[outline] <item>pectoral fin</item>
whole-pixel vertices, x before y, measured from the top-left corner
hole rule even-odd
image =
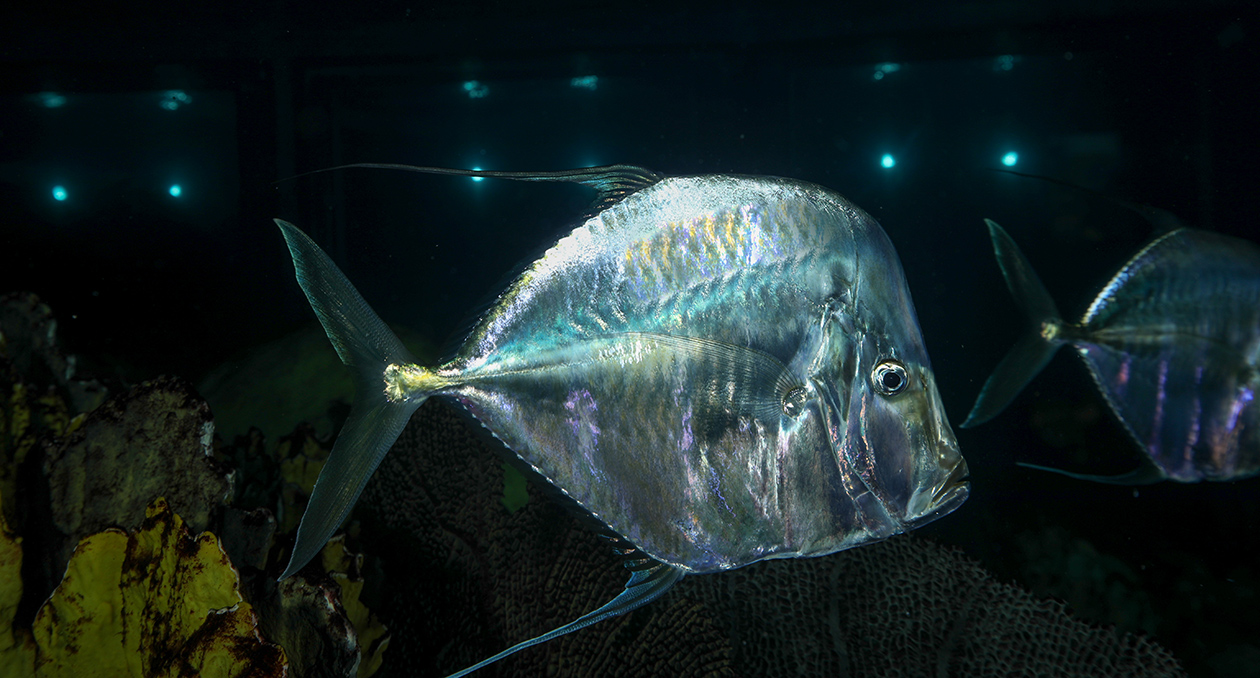
[[[684,570],[666,564],[653,562],[640,569],[635,569],[623,591],[607,604],[559,628],[517,644],[489,658],[447,677],[459,678],[524,649],[553,639],[610,618],[627,613],[660,597],[684,575]]]

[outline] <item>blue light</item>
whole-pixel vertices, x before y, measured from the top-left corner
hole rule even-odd
[[[44,107],[48,108],[59,108],[65,105],[67,100],[65,96],[54,92],[42,92],[37,96]]]
[[[881,159],[881,166],[887,169],[895,166],[896,162],[894,158],[891,154],[884,154]]]
[[[598,76],[592,75],[575,77],[570,80],[570,87],[578,89],[585,89],[591,91],[595,91],[598,86]]]
[[[888,74],[901,70],[901,66],[899,63],[891,62],[882,63],[876,64],[874,68],[873,79],[877,81],[883,79]]]
[[[182,90],[168,90],[162,93],[162,97],[159,106],[165,110],[174,111],[183,106],[191,104],[192,99],[187,93]]]
[[[471,177],[473,182],[479,182],[484,181],[484,177],[478,176]],[[482,171],[482,168],[478,167],[473,167],[472,170],[475,171]]]
[[[60,185],[55,185],[52,190],[52,195],[55,200],[60,202],[65,201],[68,197],[68,193],[64,186]]]
[[[182,187],[178,184],[174,184],[169,187],[168,193],[173,197],[180,197],[182,193]]]
[[[1011,71],[1019,59],[1020,58],[1014,55],[1007,54],[1005,55],[1001,55],[995,58],[993,66],[993,71]]]
[[[1002,158],[1002,164],[1008,167],[1012,167],[1016,165],[1018,161],[1018,154],[1014,151],[1006,153]]]
[[[463,83],[463,88],[470,98],[483,98],[488,95],[488,87],[476,80],[470,80]]]

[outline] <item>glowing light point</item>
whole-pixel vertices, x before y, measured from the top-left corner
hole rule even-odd
[[[996,71],[1011,71],[1013,68],[1018,58],[1013,55],[1007,54],[996,57],[993,68]]]
[[[53,187],[52,191],[52,195],[55,201],[65,201],[68,197],[68,193],[64,186],[58,185]]]
[[[896,162],[894,158],[891,154],[884,154],[881,159],[881,166],[887,169],[895,166]]]
[[[471,177],[473,182],[480,182],[484,181],[484,177],[478,176]],[[482,171],[482,168],[478,167],[473,167],[472,170],[475,171]]]
[[[43,92],[38,95],[39,100],[44,107],[49,108],[59,108],[65,105],[67,100],[65,96],[54,92]]]
[[[890,62],[885,62],[883,63],[876,64],[874,68],[873,79],[877,81],[883,79],[887,74],[896,72],[902,69],[900,63]]]
[[[463,83],[463,88],[470,98],[476,99],[479,98],[484,98],[488,93],[488,87],[476,80],[470,80]]]
[[[589,91],[595,91],[598,86],[598,76],[592,75],[575,77],[570,80],[570,87],[578,89],[585,89]]]
[[[168,193],[173,197],[180,197],[182,193],[182,187],[178,184],[174,184],[169,187]]]
[[[160,106],[165,110],[174,111],[183,106],[191,104],[192,99],[187,93],[182,90],[166,90],[162,95]]]
[[[1012,167],[1016,165],[1018,161],[1018,154],[1014,151],[1006,153],[1002,158],[1002,164],[1008,167]]]

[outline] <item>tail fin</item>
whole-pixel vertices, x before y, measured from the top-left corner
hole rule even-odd
[[[1054,329],[1062,326],[1062,321],[1056,306],[1024,255],[1007,233],[996,222],[986,219],[997,260],[1014,300],[1032,322],[1031,330],[1022,337],[1004,358],[985,383],[970,414],[960,426],[964,428],[975,426],[985,422],[999,414],[1032,379],[1044,368],[1064,340],[1056,337]]]
[[[387,366],[412,364],[416,361],[393,333],[371,309],[329,257],[307,236],[290,223],[276,219],[292,256],[298,281],[342,361],[352,370],[356,388],[355,404],[319,476],[299,527],[291,559],[280,579],[284,579],[303,567],[319,552],[353,507],[371,475],[397,438],[413,413],[428,396],[423,394],[397,399],[387,398],[385,376]]]

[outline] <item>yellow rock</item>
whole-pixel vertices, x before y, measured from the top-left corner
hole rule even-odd
[[[180,517],[171,511],[163,498],[150,504],[140,530],[130,533],[112,529],[83,538],[70,560],[65,577],[37,615],[33,628],[36,675],[84,678],[112,676],[160,677],[197,675],[206,678],[287,676],[287,661],[281,647],[263,641],[257,632],[257,617],[238,592],[238,576],[214,535],[206,532],[194,539],[189,536]]]

